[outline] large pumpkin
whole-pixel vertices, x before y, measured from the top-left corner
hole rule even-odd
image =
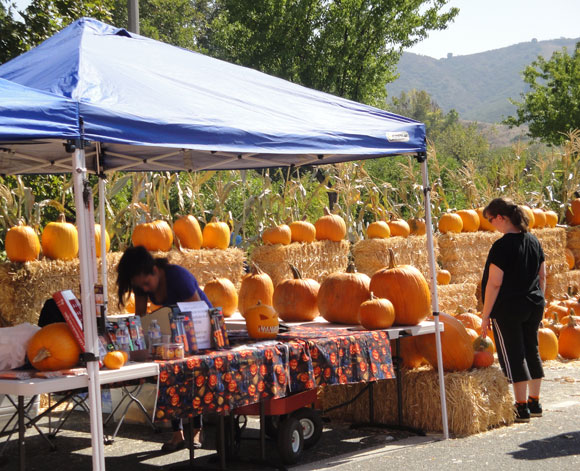
[[[472,342],[462,323],[448,314],[440,313],[439,318],[440,322],[444,324],[444,330],[440,332],[443,366],[445,371],[462,371],[472,368],[474,357],[474,350]],[[430,334],[415,337],[415,342],[419,353],[422,354],[433,367],[437,368],[437,358],[435,334]]]
[[[262,241],[266,244],[276,244],[289,245],[291,242],[291,230],[289,226],[285,224],[283,224],[276,226],[272,227],[265,230],[262,235]]]
[[[242,278],[238,299],[238,309],[243,317],[248,309],[256,305],[259,301],[264,305],[272,306],[274,288],[272,280],[270,276],[262,271],[256,264],[252,264],[251,271]]]
[[[377,238],[382,239],[387,238],[391,235],[389,226],[386,221],[376,221],[371,223],[370,223],[367,229],[367,238],[370,239]]]
[[[343,218],[339,215],[331,214],[327,207],[324,210],[325,215],[321,217],[315,222],[316,234],[316,240],[329,240],[338,242],[344,239],[346,235],[346,224]]]
[[[375,297],[371,291],[369,300],[365,301],[359,306],[358,317],[360,324],[367,330],[386,329],[392,326],[395,318],[395,311],[393,305],[389,300]]]
[[[102,232],[100,224],[95,224],[95,238],[96,252],[96,256],[99,257],[101,256],[101,232]],[[105,229],[105,238],[106,252],[108,252],[110,248],[110,237],[107,231]]]
[[[547,327],[545,328],[540,328],[538,331],[538,344],[540,356],[541,360],[543,361],[556,359],[558,355],[558,339],[554,331]]]
[[[217,218],[213,218],[211,222],[205,225],[203,229],[203,240],[202,247],[211,249],[215,248],[224,250],[228,248],[230,241],[230,229],[227,223],[218,221]]]
[[[481,207],[476,209],[478,215],[480,220],[480,225],[479,230],[484,231],[492,231],[492,232],[497,230],[488,220],[488,219],[484,217],[483,212],[484,209],[485,208]]]
[[[26,262],[36,260],[40,252],[40,241],[34,229],[20,222],[19,225],[11,227],[6,233],[5,244],[6,254],[9,260],[13,262]]]
[[[480,224],[480,219],[478,214],[476,210],[470,209],[460,210],[456,212],[462,220],[462,232],[474,232],[478,231]]]
[[[390,230],[391,236],[396,236],[407,237],[411,234],[411,229],[409,225],[404,219],[398,219],[394,218],[396,219],[391,219],[388,223]]]
[[[560,331],[558,346],[559,354],[566,359],[576,359],[580,358],[580,327],[575,320],[574,316],[569,316],[568,322]]]
[[[304,279],[297,268],[292,265],[289,265],[293,274],[293,279],[284,280],[275,287],[273,295],[273,306],[282,320],[288,322],[295,322],[310,321],[316,318],[319,314],[317,299],[320,285],[315,279]]]
[[[462,218],[456,213],[443,213],[438,222],[438,227],[439,231],[443,234],[448,233],[461,233],[463,226]]]
[[[571,226],[575,226],[580,225],[580,198],[573,198],[570,202],[565,215],[567,224]]]
[[[81,350],[70,329],[66,323],[61,322],[47,325],[37,332],[30,340],[27,349],[27,356],[33,367],[41,371],[53,371],[70,368],[76,365],[79,361],[79,357]]]
[[[295,242],[308,243],[313,242],[316,238],[316,230],[315,225],[307,221],[303,220],[304,221],[295,221],[290,224],[291,238],[291,242]]]
[[[162,220],[157,220],[150,222],[142,223],[135,226],[132,236],[132,242],[134,246],[142,246],[151,251],[161,251],[166,252],[171,249],[173,242],[173,234],[171,228],[167,222]]]
[[[173,225],[173,229],[176,237],[179,243],[182,248],[198,250],[202,247],[203,239],[201,228],[197,219],[191,215],[186,215],[178,218]]]
[[[318,308],[321,315],[330,322],[355,325],[359,323],[358,318],[358,310],[360,305],[369,298],[370,294],[369,288],[370,278],[365,274],[356,272],[353,264],[349,264],[346,272],[339,272],[333,273],[325,278],[320,287],[317,300]]]
[[[396,266],[394,252],[389,247],[389,266],[378,271],[372,276],[369,288],[376,296],[390,300],[395,308],[395,325],[417,325],[431,314],[431,297],[428,284],[424,277],[418,269],[409,265]]]
[[[73,224],[66,222],[64,214],[61,214],[58,222],[51,222],[46,225],[41,236],[41,243],[44,256],[51,259],[62,260],[71,260],[77,257],[78,251],[78,235],[76,227]]]
[[[236,310],[238,306],[238,293],[232,281],[227,278],[215,278],[204,285],[204,292],[213,306],[221,307],[224,317],[230,317]]]
[[[258,301],[255,306],[253,306],[246,311],[246,326],[249,336],[256,339],[265,339],[274,338],[277,336],[279,329],[279,321],[277,313],[272,306],[265,305]]]
[[[466,328],[470,328],[475,330],[479,334],[481,334],[482,328],[482,319],[474,313],[467,312],[456,315],[456,319],[460,321]]]

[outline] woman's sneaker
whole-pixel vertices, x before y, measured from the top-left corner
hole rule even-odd
[[[522,423],[529,422],[531,414],[530,415],[530,410],[527,403],[519,404],[521,403],[516,403],[515,406],[516,411],[515,422]]]
[[[530,412],[530,416],[533,417],[541,417],[543,412],[542,407],[538,400],[529,398],[528,401],[527,406]]]

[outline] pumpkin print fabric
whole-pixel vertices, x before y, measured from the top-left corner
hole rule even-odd
[[[364,382],[393,378],[394,374],[388,337],[385,331],[359,332],[343,329],[323,329],[306,326],[292,327],[292,332],[279,334],[275,343],[271,341],[238,346],[228,350],[212,351],[178,360],[160,362],[159,390],[156,420],[166,420],[176,417],[183,418],[210,412],[226,414],[236,408],[266,400],[278,398],[324,385]]]

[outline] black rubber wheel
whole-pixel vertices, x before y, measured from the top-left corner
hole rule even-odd
[[[295,418],[290,416],[281,422],[278,432],[278,450],[282,459],[285,464],[295,464],[301,455],[304,447],[304,441],[301,423]]]
[[[295,418],[300,422],[303,430],[304,448],[307,449],[316,444],[321,438],[323,430],[323,422],[318,412],[314,409],[305,407],[297,410],[291,414]]]
[[[267,436],[274,439],[277,438],[280,424],[286,417],[286,415],[266,415],[265,418],[265,432]]]

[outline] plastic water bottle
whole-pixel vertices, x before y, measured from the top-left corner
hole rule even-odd
[[[158,323],[154,318],[149,325],[148,333],[149,347],[150,352],[153,352],[153,344],[161,343],[162,337],[161,328]]]
[[[116,330],[115,334],[116,336],[119,349],[128,352],[130,351],[130,343],[129,332],[126,325],[120,325]]]

